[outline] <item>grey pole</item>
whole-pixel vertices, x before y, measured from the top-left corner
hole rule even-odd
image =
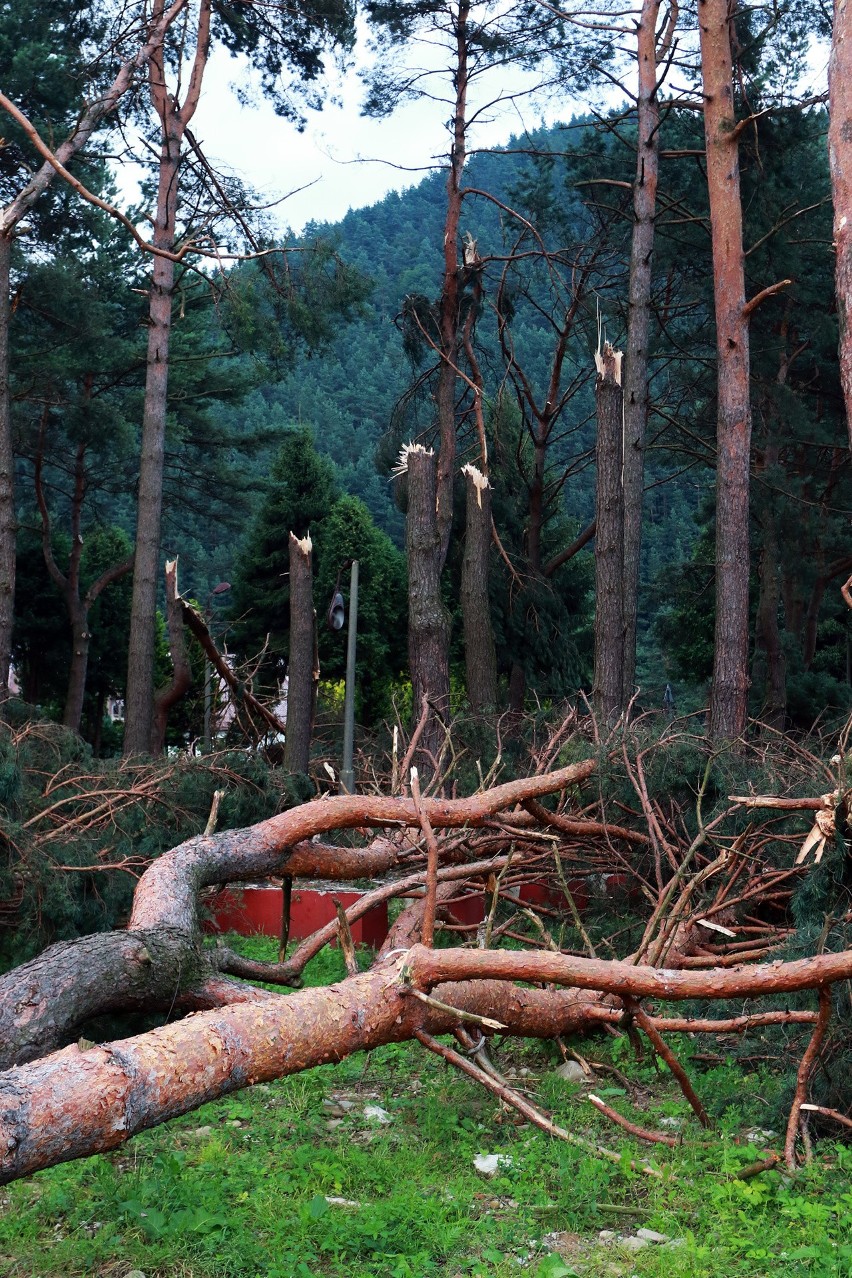
[[[347,656],[344,713],[343,765],[340,776],[341,791],[351,795],[354,791],[353,750],[354,742],[354,700],[358,607],[359,564],[357,560],[352,560],[349,608],[349,619],[347,637]]]

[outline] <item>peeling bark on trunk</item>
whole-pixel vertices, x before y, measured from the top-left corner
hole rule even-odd
[[[307,773],[313,729],[314,649],[315,619],[313,601],[312,546],[310,535],[301,540],[289,532],[290,632],[286,729],[284,762],[288,771]]]
[[[412,679],[414,712],[416,717],[425,695],[429,702],[430,714],[421,739],[422,749],[436,760],[444,737],[443,726],[449,719],[449,618],[443,603],[440,586],[442,562],[440,535],[436,515],[437,485],[436,461],[431,451],[417,448],[408,451],[408,508],[406,520],[406,544],[408,563],[409,629],[409,667]]]
[[[466,481],[466,532],[462,567],[461,594],[464,634],[466,679],[468,696],[472,709],[477,712],[493,709],[496,704],[496,659],[488,589],[491,540],[491,489],[486,476],[473,466],[464,466],[463,471]]]
[[[713,678],[710,711],[710,737],[717,742],[742,736],[747,719],[749,614],[749,477],[751,430],[749,367],[749,324],[746,309],[743,244],[737,133],[733,97],[731,23],[733,19],[729,0],[698,0],[708,186],[711,223],[717,346],[716,606]]]
[[[849,438],[852,447],[852,8],[848,0],[835,0],[831,56],[829,66],[830,103],[828,144],[834,208],[834,241],[836,256],[835,273],[840,331],[839,348],[840,373],[846,409]]]
[[[599,357],[596,387],[597,415],[597,460],[595,574],[596,591],[595,628],[594,705],[598,714],[609,722],[623,707],[622,695],[624,654],[623,585],[624,514],[623,471],[623,399],[621,383],[621,355],[607,343]]]
[[[852,954],[847,952],[785,963],[703,972],[669,970],[541,952],[435,950],[416,945],[364,973],[329,988],[309,989],[284,997],[244,989],[233,1002],[226,986],[219,994],[228,1005],[136,1037],[86,1049],[76,1046],[0,1075],[0,1184],[51,1165],[119,1147],[136,1133],[247,1086],[291,1074],[387,1043],[413,1038],[415,1031],[449,1032],[459,1018],[425,1005],[407,991],[430,990],[447,1006],[496,1018],[513,1033],[546,1037],[574,1031],[613,1016],[602,995],[670,1001],[700,998],[718,999],[787,993],[826,986],[852,976]],[[506,987],[506,980],[560,985],[564,992]]]
[[[623,586],[624,650],[622,684],[622,705],[628,705],[635,689],[636,639],[644,482],[644,458],[648,411],[648,351],[658,169],[660,116],[657,94],[656,27],[661,0],[644,0],[638,27],[637,170],[633,191],[634,218],[630,263],[627,336],[624,376],[624,581]]]

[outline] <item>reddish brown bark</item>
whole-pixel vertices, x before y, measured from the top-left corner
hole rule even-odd
[[[710,734],[714,740],[733,739],[743,734],[747,720],[749,609],[749,478],[751,427],[748,318],[746,309],[738,147],[733,94],[732,7],[728,0],[698,0],[708,186],[712,239],[717,350],[716,577],[716,606],[713,678],[710,711]]]
[[[596,452],[597,474],[595,558],[595,628],[594,703],[597,714],[610,721],[623,707],[624,624],[623,603],[624,563],[623,398],[621,383],[621,356],[607,342],[599,358],[596,388],[597,414],[597,443]]]
[[[416,945],[365,973],[332,987],[306,990],[284,998],[240,990],[236,1002],[223,990],[228,1005],[136,1037],[81,1050],[77,1045],[0,1075],[0,1181],[8,1181],[47,1166],[119,1146],[137,1132],[253,1083],[273,1079],[386,1043],[410,1039],[420,1030],[438,1034],[451,1029],[458,1019],[408,996],[408,987],[433,990],[445,1005],[498,1019],[515,1033],[550,1036],[582,1026],[590,997],[583,989],[666,999],[729,998],[814,988],[852,976],[852,954],[845,953],[720,973],[684,973],[543,953],[429,949]],[[506,980],[545,982],[576,987],[569,996],[503,985]]]
[[[829,130],[828,141],[834,212],[835,277],[840,329],[839,354],[841,380],[845,402],[850,442],[852,446],[852,8],[847,0],[835,0],[831,55],[829,66]]]

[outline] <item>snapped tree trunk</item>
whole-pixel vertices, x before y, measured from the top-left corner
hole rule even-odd
[[[731,23],[733,19],[729,0],[698,0],[708,189],[711,222],[717,349],[716,577],[716,602],[713,677],[710,710],[710,735],[715,742],[741,737],[747,722],[749,613],[749,477],[751,430],[749,367],[749,323],[746,308],[738,146],[733,96]]]
[[[163,752],[169,712],[186,694],[192,683],[191,669],[186,647],[182,611],[179,596],[177,572],[178,563],[176,559],[165,563],[166,614],[172,669],[172,676],[169,683],[158,689],[154,698],[150,751],[155,757]]]
[[[443,559],[436,507],[437,489],[436,459],[432,451],[416,445],[407,449],[408,503],[406,522],[406,545],[408,564],[409,628],[408,638],[409,662],[413,691],[413,712],[416,721],[425,695],[429,703],[430,713],[421,740],[423,749],[436,759],[443,739],[443,726],[449,719],[449,618],[443,603],[440,584]]]
[[[478,713],[496,706],[496,659],[488,589],[491,540],[491,490],[487,477],[471,464],[461,468],[466,480],[466,529],[462,568],[461,591],[467,690],[471,708]]]
[[[621,354],[606,343],[601,354],[596,356],[598,371],[596,384],[597,426],[596,462],[597,466],[595,560],[595,583],[596,587],[595,626],[594,705],[598,715],[609,721],[623,709],[624,621],[622,596],[624,573],[623,414],[623,398],[621,382]]]
[[[832,45],[829,67],[829,128],[828,139],[834,213],[835,274],[840,333],[839,346],[840,374],[845,403],[850,443],[852,447],[852,8],[848,0],[835,0]]]
[[[633,190],[634,218],[630,260],[627,338],[623,384],[624,402],[624,576],[623,588],[624,646],[622,681],[622,705],[628,705],[634,691],[636,663],[636,642],[644,483],[644,460],[648,410],[648,348],[659,156],[659,133],[660,117],[657,93],[656,27],[661,0],[644,0],[638,26],[637,167]]]
[[[288,771],[306,773],[308,769],[313,725],[314,685],[314,645],[315,621],[313,601],[312,546],[310,535],[300,540],[290,531],[289,538],[290,625],[290,637],[286,729],[284,762]]]

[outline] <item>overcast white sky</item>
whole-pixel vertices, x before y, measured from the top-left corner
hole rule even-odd
[[[343,107],[329,105],[319,112],[310,112],[307,130],[301,134],[263,101],[253,108],[241,108],[230,86],[240,74],[241,65],[220,52],[212,57],[193,129],[211,159],[222,162],[254,185],[268,199],[314,184],[290,198],[276,211],[280,227],[300,231],[308,220],[335,222],[351,208],[375,203],[389,191],[419,183],[437,156],[439,163],[446,154],[449,140],[445,125],[449,109],[439,102],[418,102],[401,107],[385,120],[365,119],[359,112],[364,89],[354,70],[342,84]],[[571,116],[572,103],[532,104],[525,99],[500,105],[475,129],[474,145],[494,146],[546,119],[553,121]],[[482,85],[490,98],[507,89],[505,83]]]
[[[241,108],[230,86],[243,73],[243,65],[220,51],[214,52],[205,77],[203,96],[192,128],[210,158],[237,172],[270,200],[304,187],[274,211],[279,228],[300,232],[309,220],[336,222],[350,209],[374,203],[392,189],[400,189],[420,181],[434,161],[443,162],[448,146],[448,104],[428,100],[406,105],[384,120],[365,119],[359,112],[364,88],[354,68],[338,87],[344,104],[309,113],[308,128],[301,134],[288,122],[279,118],[262,98],[253,108]],[[479,120],[471,138],[471,146],[496,146],[544,121],[551,123],[588,108],[585,102],[522,97],[499,104]],[[479,83],[474,107],[536,82],[520,73],[503,71]],[[827,48],[816,44],[812,48],[808,78],[819,87],[826,81]],[[615,96],[610,90],[596,104],[615,106]]]

